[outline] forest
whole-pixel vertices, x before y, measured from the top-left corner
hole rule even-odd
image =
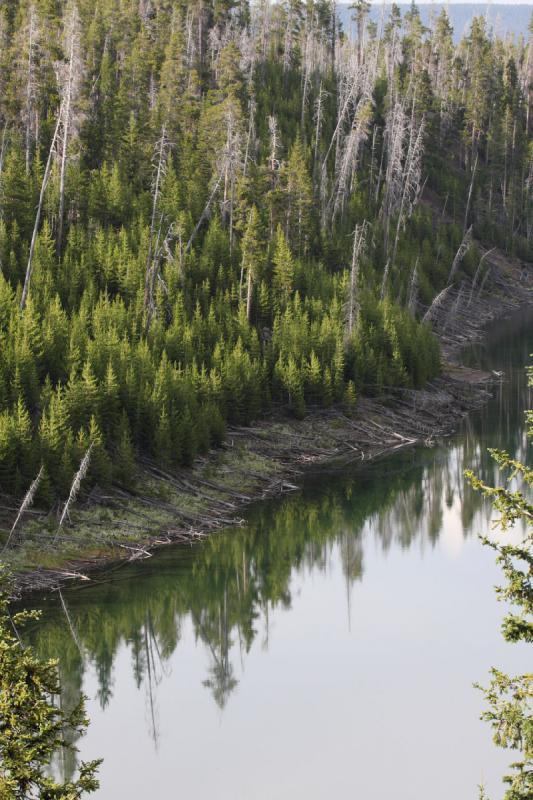
[[[5,495],[35,497],[46,507],[68,496],[71,484],[134,486],[138,460],[149,456],[165,467],[190,465],[197,455],[223,442],[227,425],[244,425],[265,414],[288,413],[300,418],[310,409],[338,404],[353,408],[361,394],[377,394],[385,387],[421,387],[441,370],[440,348],[429,323],[432,304],[444,290],[469,278],[479,290],[488,276],[480,244],[532,259],[533,161],[532,134],[533,39],[497,38],[479,16],[457,46],[445,10],[426,28],[415,5],[402,14],[396,5],[377,24],[369,20],[369,3],[359,0],[351,8],[351,24],[343,30],[334,4],[321,0],[276,3],[218,0],[5,0],[0,9],[0,488]]]

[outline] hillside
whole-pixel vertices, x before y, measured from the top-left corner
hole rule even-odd
[[[414,6],[401,16],[393,8],[379,39],[364,2],[355,10],[355,37],[344,37],[328,3],[248,4],[109,0],[7,2],[0,10],[0,182],[0,486],[8,509],[23,497],[45,509],[59,509],[59,527],[68,524],[69,510],[79,496],[111,486],[131,491],[138,484],[138,465],[149,458],[165,471],[192,465],[197,456],[223,443],[227,425],[246,425],[268,414],[302,417],[311,409],[340,405],[349,412],[363,395],[378,395],[385,389],[422,387],[442,369],[438,343],[430,327],[435,298],[468,279],[472,292],[482,291],[490,271],[476,241],[526,260],[531,259],[531,115],[533,54],[529,44],[491,37],[481,17],[457,46],[445,11],[429,32]],[[17,531],[5,530],[10,546],[17,541]]]

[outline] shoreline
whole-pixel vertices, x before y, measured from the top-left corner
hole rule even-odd
[[[216,532],[245,522],[239,516],[249,504],[299,489],[300,478],[325,466],[363,465],[411,446],[430,445],[454,432],[464,416],[488,403],[498,376],[462,365],[461,354],[466,347],[482,342],[490,325],[533,305],[533,281],[522,263],[496,252],[490,284],[478,294],[468,282],[450,288],[431,321],[442,346],[443,372],[423,389],[388,389],[381,397],[359,397],[353,411],[338,406],[311,411],[301,420],[280,416],[263,419],[248,427],[228,428],[224,446],[196,459],[193,468],[167,471],[155,463],[143,458],[135,493],[113,488],[103,493],[96,487],[84,496],[72,513],[72,524],[62,533],[58,549],[49,546],[56,514],[33,511],[18,535],[23,540],[7,563],[12,573],[11,595],[16,601],[42,591],[50,591],[79,582],[90,582],[92,575],[119,568],[130,561],[150,557],[155,550],[173,544],[193,544]],[[46,545],[38,545],[39,537],[46,537]]]

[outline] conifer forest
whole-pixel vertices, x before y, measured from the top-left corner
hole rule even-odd
[[[352,626],[351,587],[373,579],[364,539],[377,530],[382,553],[407,552],[417,537],[433,558],[448,541],[448,554],[490,527],[490,513],[463,478],[493,502],[503,528],[531,524],[525,411],[531,404],[523,379],[533,345],[530,323],[508,328],[506,342],[475,350],[507,314],[525,314],[533,293],[533,23],[519,34],[507,32],[475,9],[465,30],[454,30],[450,11],[441,6],[422,14],[416,4],[373,6],[366,0],[340,5],[333,0],[0,0],[0,560],[9,562],[17,598],[36,589],[54,589],[59,618],[48,609],[39,625],[29,611],[11,617],[8,594],[0,590],[0,798],[74,799],[97,789],[100,770],[105,798],[146,798],[152,788],[110,789],[108,766],[121,756],[90,751],[88,762],[49,772],[59,745],[70,748],[87,726],[82,686],[87,663],[96,664],[102,710],[111,713],[114,656],[133,642],[137,690],[148,679],[151,728],[156,743],[155,683],[159,664],[171,659],[187,620],[215,660],[206,682],[221,712],[238,683],[231,656],[238,640],[242,665],[263,625],[268,649],[270,614],[290,614],[294,576],[325,573],[336,558]],[[498,745],[522,752],[507,780],[506,800],[532,797],[531,674],[515,680],[494,671],[486,715]],[[194,563],[179,553],[178,589],[163,572],[134,573],[105,606],[106,589],[65,601],[60,588],[77,579],[91,583],[95,561],[142,562],[171,541],[190,544]],[[515,550],[491,542],[510,585],[500,595],[526,611],[504,634],[509,641],[531,642],[531,533]],[[474,595],[455,573],[445,586],[446,610],[465,604],[463,651],[485,629],[470,620],[484,586],[493,600],[491,567],[476,550]],[[324,798],[317,780],[303,794],[279,794],[266,780],[264,794],[216,785],[195,793],[184,777],[174,796],[246,800]],[[371,481],[347,473],[299,496],[304,468],[342,460],[346,469],[376,460]],[[464,774],[470,793],[408,794],[400,774],[398,800],[462,800],[486,797],[483,779]],[[415,589],[414,570],[396,587],[401,564],[378,596],[399,602]],[[145,585],[166,605],[148,638]],[[247,502],[291,493],[270,510],[243,511]],[[466,653],[462,676],[472,690],[480,665]],[[109,634],[107,652],[93,614],[101,602]],[[206,534],[237,523],[245,530],[208,541]],[[502,490],[487,446],[512,482]],[[25,742],[37,729],[40,743],[29,757]],[[394,697],[408,697],[412,668]],[[39,676],[29,694],[20,688],[30,673]],[[23,622],[33,649],[19,649]],[[477,653],[497,660],[501,651],[479,646]],[[436,608],[431,623],[437,633],[445,612]],[[15,714],[24,712],[27,729],[16,731]],[[526,484],[526,494],[514,493],[517,476]],[[59,667],[38,660],[59,654]],[[383,660],[393,665],[400,646]]]
[[[246,423],[278,407],[301,417],[309,406],[356,402],[360,392],[375,393],[383,386],[421,386],[439,371],[439,349],[423,316],[439,292],[479,266],[473,235],[525,257],[530,254],[533,161],[530,147],[533,55],[529,43],[490,39],[482,18],[476,18],[468,35],[456,47],[445,11],[430,30],[423,27],[415,5],[401,16],[395,5],[379,29],[365,22],[369,6],[361,1],[353,11],[355,36],[341,29],[334,7],[326,2],[257,3],[100,0],[9,2],[0,9],[0,55],[0,483],[6,492],[21,496],[43,467],[37,492],[47,503],[66,494],[85,453],[92,447],[88,480],[103,485],[113,481],[129,485],[138,454],[148,454],[169,465],[191,464],[196,454],[223,441],[226,423]]]

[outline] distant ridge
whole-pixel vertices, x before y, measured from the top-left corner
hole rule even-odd
[[[459,2],[461,3],[417,3],[423,23],[429,25],[432,17],[437,16],[442,8],[446,8],[454,29],[454,33],[457,40],[467,32],[473,17],[483,15],[487,16],[490,28],[499,35],[513,34],[517,37],[522,36],[526,38],[528,34],[528,27],[533,11],[533,4],[504,4]],[[350,13],[348,9],[348,3],[344,3],[339,6],[340,17],[346,32],[350,31]],[[370,14],[371,19],[378,23],[381,18],[383,6],[380,2],[372,6]],[[403,16],[411,3],[399,3]],[[388,3],[384,5],[386,16],[392,4]]]

